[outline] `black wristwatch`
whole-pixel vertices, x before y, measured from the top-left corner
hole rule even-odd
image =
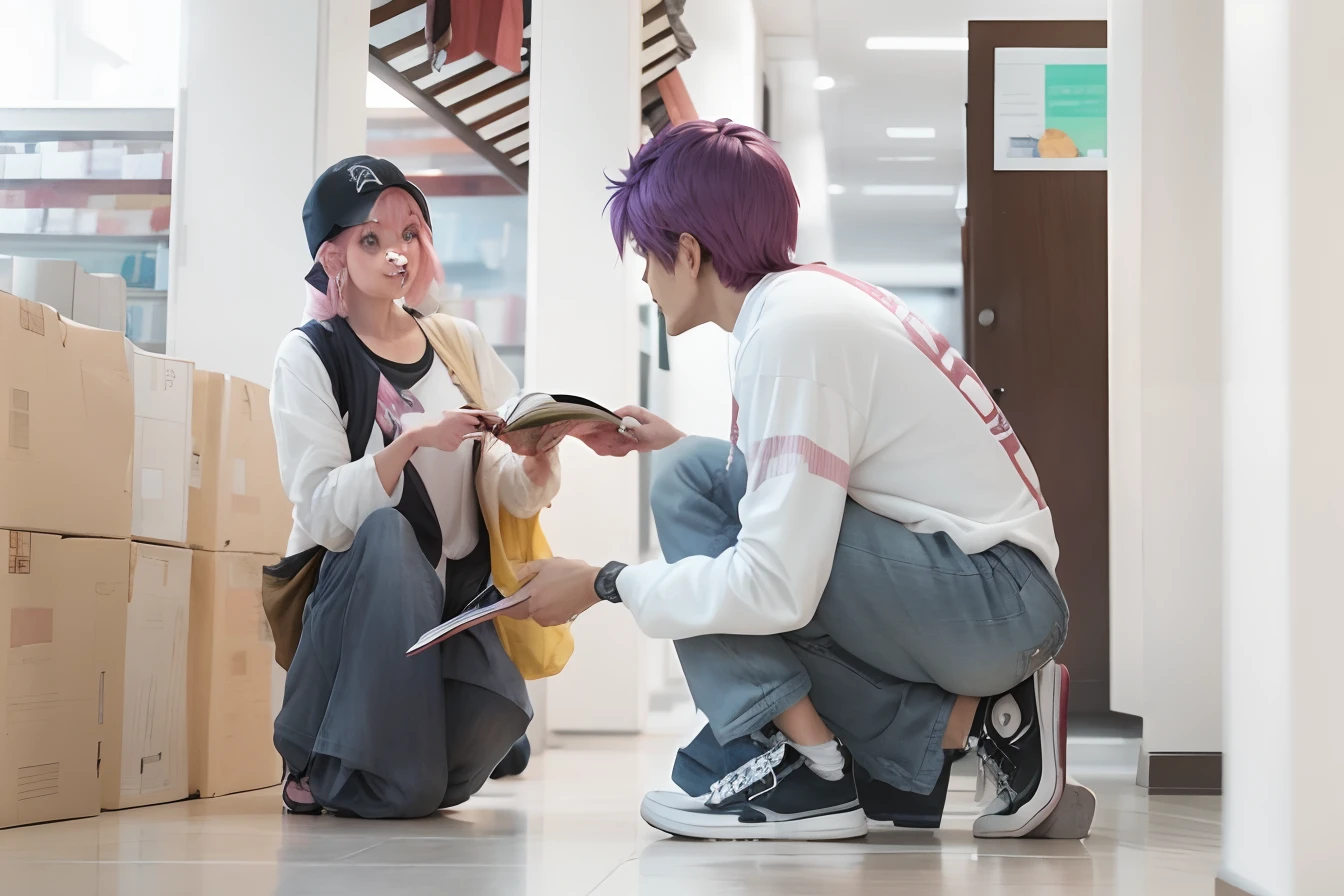
[[[622,599],[617,588],[617,579],[622,570],[626,568],[627,564],[617,561],[612,561],[604,566],[599,572],[596,578],[594,588],[597,595],[600,599],[613,603],[621,603]]]

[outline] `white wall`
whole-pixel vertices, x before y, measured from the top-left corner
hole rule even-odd
[[[1157,0],[1113,0],[1111,26],[1111,199],[1111,465],[1113,706],[1144,717],[1144,748],[1149,752],[1218,752],[1221,748],[1222,422],[1219,331],[1221,316],[1221,63],[1220,0],[1172,4]],[[1176,138],[1182,151],[1170,150]]]
[[[1144,748],[1149,752],[1215,752],[1221,749],[1222,404],[1220,398],[1221,243],[1222,45],[1220,29],[1221,0],[1190,0],[1182,4],[1145,0],[1143,14],[1142,238],[1140,279],[1141,389],[1144,675]],[[1171,152],[1172,134],[1180,134],[1181,152]]]
[[[168,352],[194,360],[198,366],[269,384],[276,347],[288,331],[302,322],[306,274],[311,264],[302,226],[302,204],[319,170],[364,148],[368,5],[360,0],[292,0],[279,4],[262,0],[185,0],[182,7],[181,84],[174,161]]]
[[[778,142],[780,154],[790,169],[800,198],[800,207],[797,257],[801,262],[834,261],[834,253],[830,210],[829,183],[818,95],[812,85],[819,72],[814,43],[811,37],[765,36],[766,75],[771,91],[771,136]]]
[[[1142,166],[1143,0],[1110,0],[1108,51],[1108,127],[1109,339],[1108,352],[1110,392],[1110,606],[1111,708],[1116,711],[1143,716],[1143,582],[1140,352],[1142,236]]]
[[[138,107],[170,107],[175,104],[178,70],[179,17],[182,0],[86,0],[82,2],[33,2],[29,0],[0,0],[0,106],[11,107],[60,104]]]
[[[1230,0],[1226,4],[1225,353],[1226,443],[1225,732],[1223,877],[1252,893],[1276,896],[1338,892],[1338,811],[1323,784],[1334,748],[1344,737],[1344,718],[1337,710],[1340,631],[1344,631],[1344,593],[1336,566],[1344,477],[1339,450],[1344,430],[1338,410],[1338,248],[1344,236],[1338,210],[1344,199],[1344,176],[1333,149],[1344,142],[1344,122],[1328,113],[1344,90],[1344,75],[1338,65],[1338,35],[1344,26],[1344,9],[1331,0],[1288,0],[1279,4]]]
[[[538,388],[582,394],[614,408],[638,398],[638,302],[640,270],[619,261],[602,211],[608,196],[603,174],[624,166],[627,151],[637,148],[640,121],[637,85],[639,12],[628,0],[573,0],[563,8],[542,2],[534,6],[531,87],[526,381]],[[549,722],[551,730],[639,731],[647,714],[646,641],[625,609],[602,605],[583,615],[573,627],[578,649],[563,674],[547,681]],[[569,439],[562,447],[563,489],[543,520],[554,553],[600,564],[613,559],[638,561],[638,458],[601,458]],[[602,52],[576,53],[575,47],[602,47]]]

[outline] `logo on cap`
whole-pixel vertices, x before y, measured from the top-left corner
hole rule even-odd
[[[370,184],[375,184],[382,186],[382,182],[371,168],[366,165],[361,164],[352,165],[348,171],[357,192],[362,192]]]

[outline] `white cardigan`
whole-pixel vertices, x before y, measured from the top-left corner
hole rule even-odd
[[[373,422],[365,455],[352,463],[346,433],[346,418],[340,414],[328,373],[306,335],[297,329],[286,336],[277,354],[271,393],[271,406],[282,482],[295,511],[287,553],[293,554],[319,544],[331,551],[348,550],[360,525],[374,511],[400,503],[405,475],[399,478],[391,496],[384,490],[374,463],[374,455],[383,448],[383,434]],[[477,498],[471,471],[472,442],[466,442],[455,452],[448,453],[421,447],[411,459],[427,486],[444,534],[444,560],[465,556],[477,545]],[[530,518],[552,501],[560,486],[558,452],[549,452],[550,475],[540,487],[523,470],[523,458],[511,454],[501,459],[500,502],[514,516]],[[474,323],[454,319],[472,349],[485,400],[489,407],[501,406],[519,391],[517,381]],[[444,364],[436,355],[429,372],[411,390],[430,416],[463,406],[465,400],[453,384]]]

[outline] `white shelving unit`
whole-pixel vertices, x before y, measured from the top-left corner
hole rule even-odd
[[[147,350],[163,352],[166,343],[168,230],[155,230],[159,215],[167,217],[165,202],[142,197],[168,197],[172,190],[166,164],[151,173],[124,164],[120,171],[88,169],[59,170],[60,176],[43,177],[36,161],[0,166],[0,192],[8,193],[4,205],[12,214],[0,220],[0,255],[76,259],[89,272],[129,275],[127,336]],[[0,109],[0,153],[29,156],[58,152],[50,144],[66,144],[59,151],[69,153],[71,144],[107,153],[108,159],[118,159],[120,146],[156,143],[172,147],[175,111],[171,108],[55,107]],[[144,158],[140,169],[154,168],[152,152]],[[124,227],[138,228],[146,232],[114,232]],[[44,165],[48,171],[66,166]]]

